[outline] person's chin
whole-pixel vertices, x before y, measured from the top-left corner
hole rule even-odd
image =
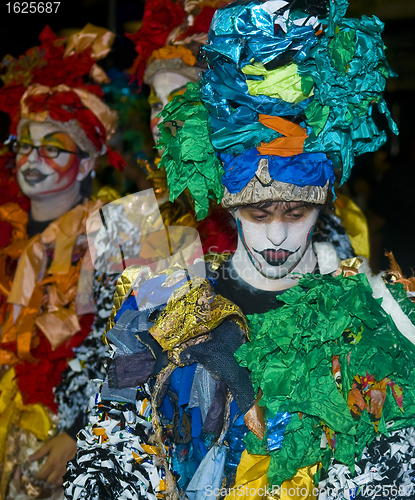
[[[22,191],[27,197],[32,198],[40,198],[48,195],[55,194],[66,189],[65,187],[59,187],[55,185],[49,185],[48,183],[40,182],[36,184],[29,184],[25,182],[19,182],[19,185]]]
[[[258,272],[265,278],[274,280],[284,278],[288,273],[288,269],[283,265],[277,266],[273,266],[268,263],[264,260],[263,262],[256,261],[255,267]]]
[[[265,277],[271,279],[280,279],[286,277],[296,268],[299,263],[299,259],[293,259],[292,256],[279,265],[273,265],[269,263],[264,259],[260,264],[258,260],[257,270]]]
[[[19,180],[19,185],[21,190],[23,194],[30,198],[35,196],[37,195],[41,195],[44,190],[43,188],[38,185],[40,184],[29,184],[25,182],[20,182]]]
[[[276,280],[281,279],[287,276],[289,271],[283,266],[275,267],[267,265],[267,266],[262,269],[261,274],[265,277],[269,279]]]

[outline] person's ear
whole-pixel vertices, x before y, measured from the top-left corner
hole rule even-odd
[[[78,181],[81,181],[86,178],[93,169],[94,169],[96,160],[90,157],[86,157],[88,158],[82,158],[80,162],[77,178]]]

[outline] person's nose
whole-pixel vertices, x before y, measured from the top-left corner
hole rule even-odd
[[[38,163],[42,160],[40,160],[39,152],[37,148],[33,148],[27,157],[27,162],[30,163]]]
[[[287,229],[286,224],[280,221],[273,221],[267,224],[266,234],[268,239],[275,247],[280,247],[287,237]]]

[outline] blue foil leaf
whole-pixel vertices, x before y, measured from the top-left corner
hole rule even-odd
[[[272,419],[268,419],[267,425],[268,429],[267,446],[269,451],[274,451],[280,449],[282,445],[286,428],[291,419],[291,415],[288,411],[283,413],[277,413],[276,417]]]

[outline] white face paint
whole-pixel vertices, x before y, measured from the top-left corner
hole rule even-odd
[[[184,76],[180,74],[171,72],[158,72],[151,81],[151,93],[149,98],[149,102],[151,107],[151,121],[150,125],[153,137],[155,143],[157,143],[160,133],[158,126],[162,118],[157,118],[157,116],[162,110],[167,103],[171,101],[175,94],[179,94],[189,80]]]
[[[67,190],[78,179],[81,162],[80,151],[70,136],[64,133],[52,124],[35,122],[33,121],[24,126],[18,139],[21,146],[21,152],[30,151],[27,155],[20,152],[16,155],[17,178],[19,185],[24,193],[31,198],[53,194]],[[48,158],[40,155],[54,150],[59,152],[56,158]],[[42,147],[45,152],[39,154],[39,150],[32,147]]]
[[[302,260],[310,245],[311,238],[318,214],[318,209],[305,205],[301,202],[273,202],[270,204],[266,203],[248,206],[241,206],[234,214],[237,223],[239,239],[238,248],[242,246],[254,268],[264,277],[273,280],[284,278],[296,268]],[[301,272],[312,272],[314,269],[301,269]]]
[[[91,171],[95,165],[95,160],[90,157],[84,157],[72,138],[53,124],[44,122],[29,121],[20,131],[16,145],[17,149],[16,159],[17,179],[23,193],[31,199],[31,211],[34,219],[40,221],[56,219],[79,203],[81,199],[81,182]]]

